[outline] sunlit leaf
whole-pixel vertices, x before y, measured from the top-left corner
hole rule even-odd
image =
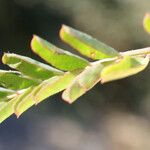
[[[39,81],[32,79],[22,75],[22,74],[16,71],[8,71],[0,70],[0,86],[3,87],[14,90],[18,90],[26,88],[32,85],[36,85],[39,84]]]
[[[59,76],[53,77],[47,80],[46,80],[39,85],[40,86],[32,87],[31,91],[30,88],[28,92],[27,90],[26,93],[24,93],[22,97],[21,96],[15,107],[15,114],[16,112],[17,116],[20,116],[23,112],[36,103],[36,104],[39,103],[44,100],[50,96],[55,94],[65,89],[69,84],[75,77],[78,73],[79,75],[80,70],[73,72],[68,72],[61,76]]]
[[[63,93],[62,98],[63,96],[63,99],[69,103],[71,103],[75,101],[75,100],[86,92],[93,87],[96,83],[100,81],[100,77],[101,71],[103,67],[104,66],[100,63],[97,63],[93,64],[91,66],[87,66],[83,72],[76,77],[73,81]]]
[[[65,89],[66,87],[67,89],[67,87],[76,76],[78,73],[78,71],[77,71],[73,73],[72,72],[68,72],[64,75],[56,78],[54,79],[50,79],[46,81],[45,82],[43,87],[42,84],[39,86],[42,86],[38,92],[37,91],[35,95],[35,99],[38,103],[39,102],[48,97]]]
[[[143,23],[143,25],[145,29],[149,34],[150,32],[150,13],[147,13],[144,18]]]
[[[5,101],[9,99],[8,96],[9,96],[15,93],[15,91],[14,90],[10,90],[5,88],[0,87],[0,102]]]
[[[50,64],[55,67],[62,70],[69,71],[86,67],[88,65],[88,61],[80,57],[69,52],[63,50],[57,47],[37,36],[34,36],[31,43],[32,50],[42,58]]]
[[[16,101],[17,97],[15,97],[15,98],[7,102],[0,102],[0,124],[2,122],[14,113],[14,105]]]
[[[22,91],[18,91],[18,93],[15,97],[8,101],[0,102],[0,123],[2,122],[13,114],[14,114],[15,110],[15,108],[18,102],[20,102],[21,99],[22,101],[27,94],[31,95],[30,94],[33,89],[31,86],[30,88],[26,89],[25,89]],[[28,99],[29,103],[30,101],[36,103],[32,100]]]
[[[51,67],[47,65],[32,59],[24,56],[22,56],[15,54],[5,53],[2,58],[3,63],[6,64],[12,68],[18,70],[23,73],[23,74],[31,77],[35,79],[42,80],[47,79],[53,76],[63,74],[63,72]]]
[[[119,55],[117,51],[111,47],[107,45],[88,35],[82,32],[76,30],[68,26],[64,25],[63,25],[60,31],[60,36],[62,40],[71,46],[82,54],[86,56],[95,60],[101,59],[114,57]]]
[[[34,89],[37,87],[31,87],[27,89],[26,90],[26,91],[18,97],[18,98],[14,106],[14,112],[18,118],[25,110],[27,110],[28,109],[35,104],[34,98],[33,95]]]
[[[100,42],[88,35],[67,26],[63,26],[60,32],[60,35],[62,39],[76,49],[82,54],[93,59],[98,59],[98,61],[90,62],[83,58],[61,49],[44,40],[37,36],[33,37],[31,44],[33,51],[46,61],[58,69],[52,67],[27,57],[15,54],[5,53],[2,58],[3,63],[18,71],[8,71],[0,70],[0,123],[6,119],[10,116],[15,113],[18,118],[21,114],[32,106],[37,104],[45,100],[49,97],[59,92],[64,90],[62,98],[69,103],[73,102],[89,90],[100,81],[103,83],[127,77],[135,74],[145,69],[149,62],[149,55],[150,49],[146,48],[119,53],[112,48]],[[145,27],[149,33],[150,16],[146,16],[144,21]]]
[[[123,78],[133,75],[145,69],[149,62],[149,57],[144,58],[140,57],[134,57],[128,56],[124,56],[124,57],[120,59],[121,60],[115,62],[111,65],[106,66],[102,71],[101,76],[102,80],[100,81],[103,83],[110,81],[111,81]]]

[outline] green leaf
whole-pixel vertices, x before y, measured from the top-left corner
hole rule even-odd
[[[17,116],[20,116],[23,112],[36,103],[37,104],[41,102],[50,96],[55,94],[65,89],[69,84],[75,77],[80,71],[79,69],[78,71],[70,72],[68,72],[61,76],[56,76],[44,81],[39,85],[35,87],[31,87],[33,88],[28,90],[30,91],[26,91],[18,101],[15,107],[15,114],[17,114]]]
[[[119,53],[112,48],[81,32],[66,26],[63,26],[60,32],[61,38],[75,48],[84,55],[94,59],[101,59],[101,60],[91,63],[84,59],[58,48],[37,36],[33,37],[31,44],[33,51],[36,53],[49,63],[58,68],[69,72],[64,72],[56,69],[47,65],[26,57],[15,54],[11,54],[7,53],[2,56],[3,63],[9,65],[10,67],[20,71],[8,71],[0,70],[0,122],[3,121],[14,113],[19,117],[21,114],[32,106],[37,104],[41,102],[50,96],[55,94],[61,91],[65,90],[62,95],[63,99],[69,103],[73,102],[89,90],[100,81],[103,83],[114,80],[123,78],[137,73],[145,69],[149,62],[149,48],[142,49],[120,53]]]
[[[17,96],[8,101],[4,102],[0,102],[0,123],[2,122],[9,117],[15,112],[16,116],[17,114],[16,109],[15,109],[19,101],[20,104],[20,101],[23,101],[25,97],[29,95],[30,96],[31,96],[30,92],[31,93],[33,89],[33,87],[29,87],[31,88],[25,89],[24,90],[17,92],[20,94],[15,95]],[[34,105],[35,101],[34,103],[33,99],[28,99],[28,103],[33,103]],[[17,117],[19,117],[18,115]]]
[[[56,76],[44,81],[40,84],[37,86],[32,86],[27,89],[17,91],[18,93],[15,97],[7,102],[0,102],[0,123],[14,113],[19,117],[22,113],[35,104],[39,103],[50,96],[59,92],[65,89],[69,84],[75,77],[75,76],[81,72],[81,70],[77,70],[72,72],[67,72],[63,75],[59,76]]]
[[[15,97],[15,98],[7,102],[0,102],[0,124],[2,122],[14,113],[14,105],[16,101],[17,97]]]
[[[0,102],[5,101],[9,99],[8,97],[16,92],[14,90],[10,90],[5,88],[0,87]]]
[[[2,122],[13,114],[15,110],[15,106],[16,104],[20,98],[20,96],[21,98],[24,92],[25,94],[26,90],[25,88],[24,90],[22,90],[18,91],[18,95],[17,93],[15,97],[8,101],[2,102],[0,102],[0,124]]]
[[[36,89],[36,87],[31,87],[27,89],[26,90],[23,94],[19,96],[14,106],[14,113],[16,114],[17,118],[25,111],[29,108],[35,104],[34,98],[33,95],[34,89]]]
[[[47,79],[51,77],[56,75],[60,75],[64,73],[63,72],[49,66],[45,64],[39,62],[30,58],[23,56],[22,56],[15,54],[5,53],[2,58],[3,63],[6,64],[12,68],[18,70],[25,75],[26,75],[35,79],[42,80]]]
[[[73,81],[63,93],[62,95],[63,99],[69,103],[71,103],[75,101],[75,100],[86,92],[90,89],[96,84],[100,81],[100,76],[102,68],[103,70],[103,65],[100,63],[94,63],[92,64],[90,65],[92,66],[87,66],[83,72],[76,77]]]
[[[144,58],[140,57],[133,57],[129,56],[125,56],[118,61],[113,63],[112,64],[107,66],[102,70],[101,77],[102,78],[101,82],[103,83],[119,79],[127,77],[135,74],[145,69],[149,62],[149,60],[148,56]]]
[[[66,73],[62,76],[56,77],[52,79],[52,78],[46,81],[40,85],[39,84],[40,90],[37,90],[39,91],[35,93],[35,97],[34,97],[37,104],[38,101],[38,103],[45,99],[46,98],[65,89],[66,87],[67,89],[67,87],[76,76],[79,72],[77,71],[75,72],[68,72]]]
[[[143,25],[145,29],[149,34],[150,32],[150,13],[147,13],[144,18],[143,23]]]
[[[34,36],[31,42],[31,46],[33,51],[50,64],[55,67],[62,70],[69,71],[86,67],[88,65],[88,61],[80,57],[69,52],[63,50],[57,47],[37,36]]]
[[[81,53],[81,54],[86,56],[95,60],[101,59],[114,57],[119,55],[119,54],[116,50],[109,46],[107,46],[107,45],[88,35],[82,32],[76,30],[68,26],[64,25],[63,25],[60,31],[60,36],[62,40],[68,44]]]
[[[26,88],[32,85],[36,85],[39,84],[39,81],[32,79],[31,79],[28,77],[23,76],[22,74],[16,71],[8,71],[0,70],[0,86],[3,87],[14,90],[18,90]]]

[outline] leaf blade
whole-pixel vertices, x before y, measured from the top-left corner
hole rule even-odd
[[[102,80],[100,81],[103,83],[115,80],[124,78],[135,74],[145,69],[147,66],[149,62],[149,58],[148,56],[144,58],[140,57],[134,57],[128,56],[124,56],[124,58],[118,62],[115,62],[110,65],[106,66],[102,71],[101,76]]]
[[[23,100],[21,97],[20,99],[17,103],[15,107],[15,113],[19,116],[25,111],[29,108],[36,103],[37,104],[41,102],[50,96],[55,94],[65,89],[71,81],[72,81],[76,74],[78,74],[78,71],[76,71],[72,73],[68,72],[61,76],[56,76],[43,82],[38,86],[34,87],[31,88],[33,88],[31,92],[29,91],[27,91],[27,96],[25,93],[25,98],[23,95]]]
[[[16,98],[13,99],[7,102],[1,102],[0,105],[0,123],[1,123],[6,119],[11,116],[14,112],[14,105],[16,101]]]
[[[115,57],[119,55],[119,54],[116,50],[109,46],[108,46],[105,44],[80,31],[74,29],[68,26],[64,25],[63,25],[60,31],[60,35],[61,39],[75,49],[83,55],[93,59],[96,60],[107,58]]]
[[[147,13],[144,18],[143,23],[144,28],[146,32],[150,34],[150,13]]]
[[[31,77],[35,79],[42,80],[47,79],[51,77],[56,75],[60,75],[64,73],[63,72],[51,67],[47,65],[32,59],[27,57],[15,54],[5,53],[2,58],[3,63],[6,64],[12,68],[18,70],[25,75]]]
[[[69,52],[63,50],[57,47],[43,39],[37,36],[34,36],[31,42],[31,47],[33,51],[50,64],[55,67],[62,70],[67,71],[74,71],[72,70],[83,68],[87,66],[88,65],[88,61],[80,57]],[[63,59],[63,64],[62,62]]]
[[[33,90],[37,87],[33,87],[33,86],[27,89],[26,90],[21,96],[20,94],[20,98],[19,96],[15,104],[14,109],[14,113],[16,114],[17,118],[25,111],[35,104],[35,101],[32,99],[34,99],[32,93],[35,91]]]
[[[29,78],[24,76],[20,73],[16,71],[10,71],[0,70],[0,86],[3,87],[13,90],[20,90],[28,87],[32,85],[36,85],[39,84],[39,81],[32,79]]]
[[[83,94],[89,90],[96,84],[100,81],[101,77],[100,79],[100,74],[103,67],[104,66],[100,63],[99,63],[89,66],[86,67],[83,72],[80,73],[73,81],[65,91],[63,92],[62,97],[63,99],[69,103],[73,103],[76,99],[83,95]]]
[[[16,91],[4,88],[0,87],[0,102],[5,101],[7,101],[8,100],[10,95],[14,94]]]

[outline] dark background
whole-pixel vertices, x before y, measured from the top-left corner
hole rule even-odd
[[[110,150],[150,150],[150,145],[149,141],[150,137],[150,86],[149,82],[150,72],[149,66],[146,70],[134,76],[102,85],[99,84],[73,104],[69,105],[63,101],[60,94],[51,97],[37,106],[30,109],[26,112],[17,120],[14,115],[0,125],[0,150],[14,150],[18,149],[27,150]],[[150,44],[150,36],[144,30],[142,26],[143,18],[146,12],[150,11],[150,0],[144,0],[71,0],[0,0],[0,58],[4,52],[15,53],[31,57],[37,60],[42,61],[39,57],[35,56],[30,49],[30,41],[34,33],[63,48],[76,53],[69,47],[59,40],[59,30],[62,24],[65,24],[87,33],[110,45],[119,51],[148,47]],[[5,66],[0,62],[0,69],[10,69]]]

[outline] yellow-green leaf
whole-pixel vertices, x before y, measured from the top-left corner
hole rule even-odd
[[[16,71],[10,71],[0,70],[0,86],[3,87],[14,90],[18,90],[26,88],[30,87],[28,86],[36,85],[40,83],[38,80],[30,79],[32,78],[27,77]],[[30,70],[29,68],[28,70]]]
[[[2,122],[9,117],[14,113],[14,105],[16,101],[17,97],[15,97],[15,98],[7,102],[0,102],[0,124]]]
[[[69,52],[63,50],[57,47],[45,40],[37,36],[34,36],[31,42],[31,47],[33,51],[50,64],[55,67],[62,70],[69,71],[86,67],[88,65],[88,61],[80,57]]]
[[[150,13],[147,13],[144,18],[143,23],[144,28],[149,34],[150,32]]]
[[[30,89],[29,89],[20,97],[15,106],[15,113],[18,117],[19,116],[25,111],[29,108],[36,103],[36,104],[41,102],[50,96],[55,94],[65,89],[75,77],[78,73],[79,75],[80,70],[72,72],[68,72],[61,76],[56,76],[44,81],[40,84],[37,86],[33,87]]]
[[[17,91],[7,89],[5,88],[0,87],[0,102],[8,100],[10,95],[12,95]]]
[[[102,77],[101,82],[103,83],[119,79],[127,77],[135,74],[145,69],[149,62],[149,57],[141,58],[143,57],[137,57],[125,56],[120,60],[115,62],[110,65],[107,66],[102,70],[101,75],[101,79]]]
[[[63,25],[60,31],[60,36],[62,40],[68,44],[81,53],[81,54],[86,56],[95,60],[101,59],[114,57],[119,55],[119,54],[116,50],[109,46],[86,34],[82,32],[76,30],[68,26],[64,25]]]
[[[16,103],[21,99],[19,98],[23,98],[25,92],[26,94],[26,91],[29,91],[27,90],[32,88],[27,88],[29,89],[25,89],[21,91],[18,91],[18,95],[17,93],[16,96],[8,101],[0,102],[0,124],[2,122],[13,114],[14,114],[15,110],[15,107]],[[31,90],[30,91],[31,93]]]
[[[25,75],[31,77],[35,79],[42,80],[47,79],[51,77],[56,75],[60,75],[64,73],[63,72],[51,67],[50,66],[37,61],[27,57],[18,55],[16,54],[5,53],[2,58],[3,63],[6,64],[12,68],[18,70]]]
[[[36,87],[31,87],[27,89],[26,90],[24,93],[19,96],[14,106],[14,112],[18,118],[25,110],[26,110],[30,108],[31,106],[35,104],[34,98],[33,95],[34,89],[37,87],[35,86]]]
[[[91,64],[91,65],[86,67],[83,72],[78,75],[68,87],[63,93],[62,95],[63,99],[69,103],[71,103],[75,101],[75,100],[86,92],[93,87],[96,83],[100,81],[101,78],[100,77],[101,71],[103,67],[103,65],[102,64],[98,62],[98,63]]]

